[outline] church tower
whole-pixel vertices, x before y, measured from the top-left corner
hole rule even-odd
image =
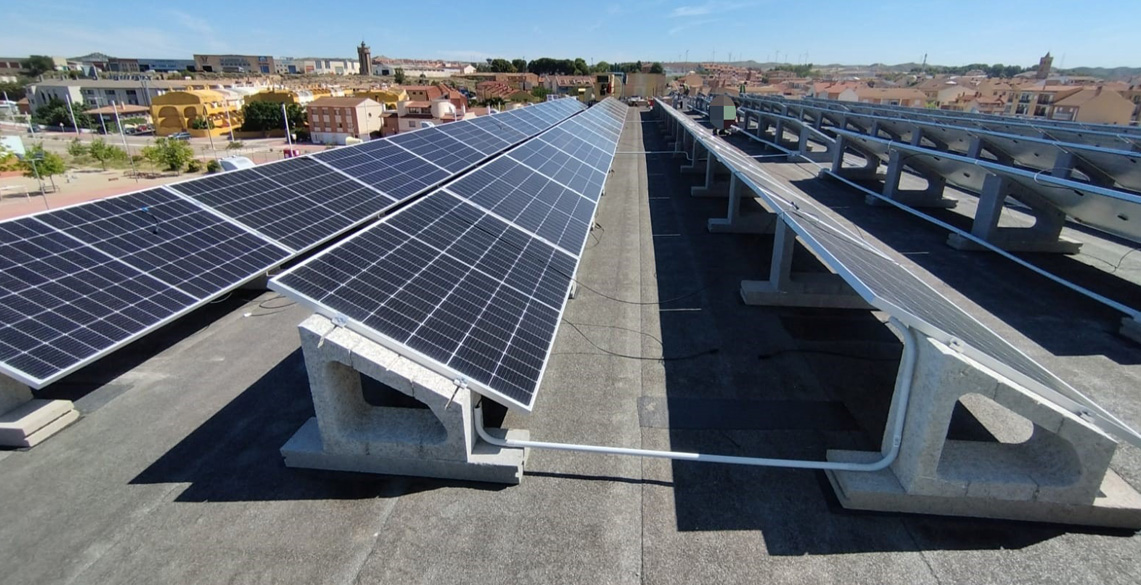
[[[1040,59],[1037,70],[1036,79],[1040,80],[1044,80],[1048,78],[1052,67],[1053,58],[1049,52],[1045,56]]]
[[[367,76],[371,74],[371,55],[370,48],[362,41],[361,43],[357,48],[360,70],[359,74]]]

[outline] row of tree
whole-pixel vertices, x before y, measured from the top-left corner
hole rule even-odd
[[[601,61],[591,66],[583,58],[569,59],[556,59],[545,57],[529,61],[522,59],[516,59],[510,60],[502,58],[487,59],[485,63],[474,64],[479,72],[513,73],[527,72],[539,75],[588,75],[594,73],[606,73],[614,71],[620,71],[629,73],[642,71],[644,65],[641,61],[611,64],[605,61]],[[650,73],[663,73],[664,69],[661,63],[656,62],[651,65]]]
[[[999,78],[1011,78],[1021,73],[1035,69],[1031,67],[1024,67],[1016,65],[1011,65],[997,64],[989,65],[982,63],[973,63],[968,65],[958,66],[939,66],[913,67],[910,72],[917,73],[960,75],[977,70],[985,72],[988,77]]]

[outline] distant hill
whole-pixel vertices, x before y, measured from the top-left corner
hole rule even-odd
[[[1096,67],[1077,67],[1064,69],[1055,68],[1054,73],[1058,74],[1088,76],[1111,80],[1123,80],[1141,76],[1141,67],[1116,67],[1112,68]],[[869,65],[857,65],[833,63],[829,64],[814,64],[814,69],[825,70],[872,68],[885,72],[898,73],[905,73],[924,66],[920,63],[908,62],[907,63],[893,64],[874,63]],[[781,64],[773,62],[757,62],[752,60],[727,62],[725,64],[742,67],[764,69],[769,69]],[[942,68],[943,66],[927,63],[928,68],[935,70]]]

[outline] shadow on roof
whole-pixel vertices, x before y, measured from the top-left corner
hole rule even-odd
[[[298,348],[222,409],[132,480],[132,484],[177,483],[190,484],[175,500],[183,502],[318,500],[343,500],[397,497],[403,495],[447,487],[462,486],[470,489],[497,490],[503,488],[492,484],[290,469],[285,467],[279,449],[306,420],[314,415],[302,351]]]
[[[676,160],[663,156],[646,157],[651,232],[681,236],[653,238],[658,291],[666,389],[665,404],[642,410],[642,428],[668,428],[668,443],[652,446],[680,451],[823,461],[827,449],[877,449],[881,438],[903,346],[874,312],[862,311],[743,306],[738,294],[740,279],[767,279],[772,236],[709,234],[705,220],[725,215],[726,199],[690,198],[689,189],[704,177],[680,175]],[[756,531],[763,537],[768,555],[838,554],[894,551],[1020,549],[1075,530],[1041,524],[851,512],[840,507],[823,472],[673,461],[672,466],[673,499],[678,531]],[[951,424],[951,437],[959,439],[996,440],[968,411],[959,411]],[[655,125],[644,125],[643,148],[648,151],[668,150]],[[797,270],[825,270],[802,246],[793,260]]]

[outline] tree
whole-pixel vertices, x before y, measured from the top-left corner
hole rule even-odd
[[[142,153],[143,157],[157,167],[164,167],[168,170],[180,173],[182,169],[194,156],[193,148],[184,141],[167,138],[157,138],[154,144],[143,148]]]
[[[9,100],[17,101],[26,97],[26,88],[25,83],[18,81],[11,81],[7,82],[0,82],[0,96],[6,94]]]
[[[401,85],[405,83],[406,78],[405,74],[402,68],[396,68],[393,75],[394,77],[394,81],[397,85]]]
[[[516,72],[526,72],[528,68],[528,62],[524,59],[515,59],[511,61],[511,62]]]
[[[87,149],[91,157],[99,161],[104,171],[107,167],[107,162],[114,162],[118,161],[125,162],[128,160],[128,155],[124,150],[118,147],[107,143],[101,138],[95,138],[91,143]]]
[[[53,96],[47,104],[37,107],[32,118],[34,123],[55,127],[62,125],[66,127],[72,127],[71,113],[74,112],[75,124],[82,128],[90,128],[92,124],[91,117],[85,113],[87,105],[74,102],[70,113],[67,103]]]
[[[550,92],[548,89],[542,86],[537,86],[532,88],[530,93],[535,97],[541,99],[539,100],[545,99]]]
[[[22,164],[25,177],[35,177],[46,178],[51,181],[53,190],[55,190],[54,176],[66,172],[67,168],[65,162],[61,156],[45,150],[42,143],[27,149]]]
[[[51,57],[42,55],[31,55],[28,59],[23,62],[22,66],[28,73],[31,77],[36,77],[46,72],[55,70],[55,64]]]
[[[664,68],[660,62],[654,62],[651,66],[650,73],[655,74],[664,74]]]
[[[418,78],[417,83],[419,85],[427,85],[428,82],[427,77],[425,73],[421,73]]]
[[[574,75],[587,75],[590,73],[590,69],[586,62],[583,58],[576,58],[573,63],[574,71]]]
[[[488,63],[491,72],[506,73],[512,73],[516,72],[516,68],[511,61],[500,58],[493,59],[488,59]]]
[[[69,144],[67,150],[68,154],[76,158],[80,158],[86,156],[89,152],[88,147],[78,138],[74,138]]]
[[[604,61],[600,61],[593,66],[593,72],[598,73],[607,73],[611,71],[611,66],[608,62]]]
[[[243,123],[240,130],[247,131],[259,131],[264,132],[279,129],[284,129],[281,104],[270,102],[252,102],[244,104],[243,111]],[[305,111],[297,104],[286,104],[286,110],[291,131],[298,131],[307,121]]]

